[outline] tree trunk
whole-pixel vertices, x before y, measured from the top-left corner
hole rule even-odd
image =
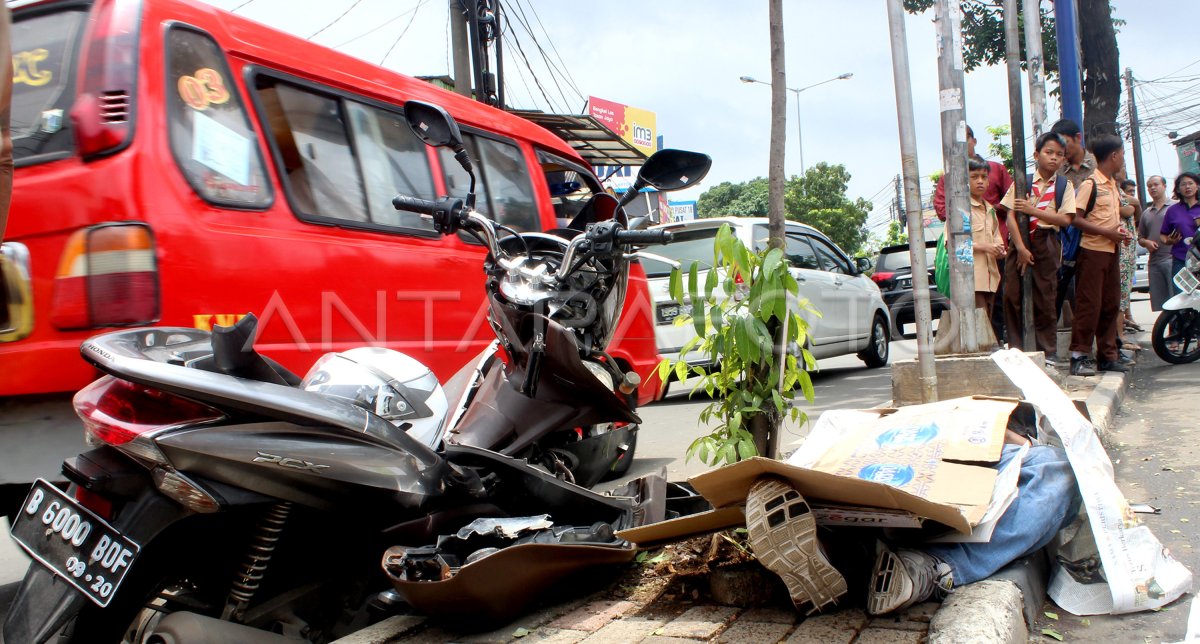
[[[786,82],[782,0],[769,0],[769,17],[772,97],[771,106],[771,135],[768,176],[769,192],[769,247],[782,249],[784,245],[785,217],[785,185],[784,166],[786,135]],[[782,415],[765,410],[755,416],[751,424],[751,432],[760,455],[777,459],[779,437],[782,427]],[[767,326],[774,339],[771,360],[783,372],[785,340],[785,328],[773,319]],[[758,377],[769,378],[770,371],[769,367]],[[773,410],[773,405],[768,404],[763,406]]]
[[[1078,0],[1078,8],[1082,62],[1084,76],[1082,88],[1084,111],[1083,130],[1086,138],[1101,133],[1118,134],[1116,125],[1121,93],[1121,80],[1118,48],[1111,13],[1110,0]]]

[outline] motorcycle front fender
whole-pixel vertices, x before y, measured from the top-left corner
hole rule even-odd
[[[1189,293],[1180,293],[1167,300],[1163,305],[1163,309],[1174,311],[1178,310],[1195,309],[1200,310],[1200,290]]]
[[[85,596],[52,572],[36,562],[32,561],[9,609],[3,628],[3,643],[42,643],[50,639],[90,602]],[[134,500],[128,503],[110,524],[145,549],[147,544],[167,527],[189,515],[188,511],[151,488],[147,488]]]

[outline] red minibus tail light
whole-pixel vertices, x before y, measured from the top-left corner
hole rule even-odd
[[[158,320],[160,303],[154,241],[149,227],[141,223],[116,223],[93,226],[76,232],[68,241],[61,257],[55,283],[51,317],[52,325],[62,330],[147,324]]]
[[[142,0],[98,0],[91,11],[79,63],[80,77],[77,97],[69,113],[74,127],[77,150],[85,160],[118,151],[126,147],[132,138],[136,99],[136,83],[138,72],[139,31]]]
[[[89,442],[110,445],[152,461],[166,462],[152,439],[163,432],[173,429],[216,422],[224,419],[225,415],[218,410],[197,402],[147,386],[106,375],[79,391],[73,398],[74,409],[83,422]]]
[[[884,283],[890,280],[895,276],[895,272],[875,272],[871,277],[872,280],[878,284]]]

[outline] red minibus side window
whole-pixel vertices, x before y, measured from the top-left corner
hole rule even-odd
[[[212,38],[190,28],[174,25],[167,33],[167,103],[170,145],[178,166],[195,192],[204,199],[216,205],[237,208],[265,208],[273,197],[264,169],[258,141],[242,103],[235,78],[231,73],[221,50]]]
[[[292,206],[301,219],[390,231],[394,229],[433,234],[432,222],[414,213],[395,210],[390,201],[398,193],[429,199],[436,197],[432,171],[424,146],[411,131],[400,113],[344,98],[340,95],[263,76],[257,78],[257,96],[264,120],[268,123],[279,169]]]
[[[482,189],[477,185],[477,209],[499,223],[521,232],[542,231],[528,168],[521,150],[515,145],[487,137],[464,133],[466,147],[476,164]],[[446,176],[447,189],[452,191],[452,196],[463,196],[469,187],[469,178],[447,148],[441,148],[440,161]]]
[[[11,29],[13,80],[11,122],[14,159],[18,165],[67,156],[73,150],[73,141],[67,116],[75,97],[74,69],[77,63],[80,34],[87,18],[86,12],[78,10],[66,10],[40,14],[15,21]]]

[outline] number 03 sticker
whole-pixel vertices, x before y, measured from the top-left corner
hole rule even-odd
[[[182,100],[191,107],[198,110],[206,110],[210,105],[226,103],[230,98],[230,94],[218,72],[210,68],[200,68],[192,75],[186,75],[179,78],[177,85],[178,92]]]

